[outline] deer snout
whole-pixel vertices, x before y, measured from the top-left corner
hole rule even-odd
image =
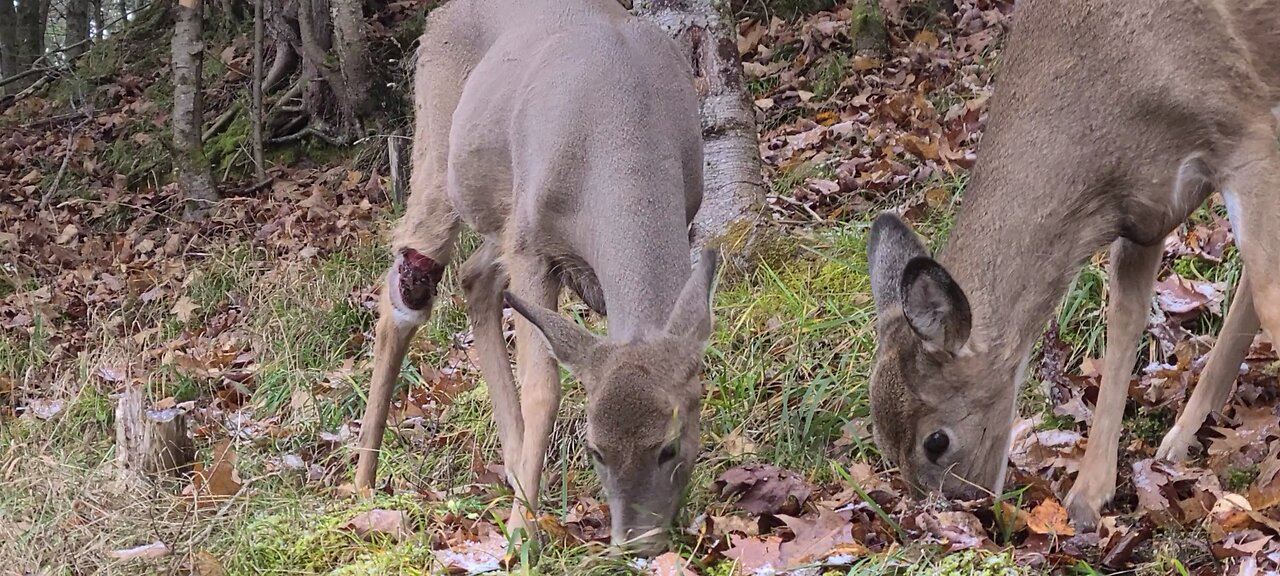
[[[620,528],[615,525],[611,535],[611,542],[620,552],[641,557],[651,557],[660,554],[666,550],[668,546],[665,530],[660,527],[638,528]]]

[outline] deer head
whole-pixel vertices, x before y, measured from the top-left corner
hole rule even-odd
[[[652,554],[666,546],[666,531],[676,513],[699,450],[699,425],[702,390],[701,375],[705,348],[712,331],[711,297],[717,258],[714,251],[706,251],[683,288],[663,328],[636,341],[616,342],[595,335],[552,310],[528,304],[507,293],[507,303],[539,329],[557,361],[582,382],[587,392],[586,447],[607,495],[612,515],[612,544],[643,554]]]
[[[972,497],[983,491],[999,492],[1003,485],[1014,397],[1010,383],[1016,371],[987,355],[980,336],[974,333],[968,297],[943,266],[930,257],[924,245],[900,219],[890,214],[881,214],[873,224],[868,244],[873,292],[877,314],[877,351],[869,388],[875,442],[885,456],[896,464],[908,482],[919,491],[939,491],[951,497]]]

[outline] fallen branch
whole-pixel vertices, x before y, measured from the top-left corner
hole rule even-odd
[[[54,179],[49,188],[42,196],[39,205],[39,209],[44,210],[58,190],[61,181],[69,164],[70,158],[73,156],[75,139],[81,127],[88,121],[87,120],[74,127],[68,136],[61,165]]]
[[[227,127],[234,118],[243,108],[243,104],[237,101],[227,110],[214,121],[211,126],[203,132],[201,139],[204,143]]]
[[[295,142],[303,139],[309,136],[317,138],[334,147],[343,147],[348,144],[347,139],[343,137],[330,135],[313,126],[306,126],[306,127],[294,133],[268,140],[268,144],[281,144]]]
[[[95,112],[94,108],[88,108],[39,120],[23,125],[23,129],[34,129],[62,123],[71,120],[91,117]]]

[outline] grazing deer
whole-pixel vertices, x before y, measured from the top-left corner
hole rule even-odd
[[[665,32],[628,14],[615,0],[455,0],[429,15],[419,49],[415,85],[416,130],[410,200],[393,236],[394,257],[381,296],[370,397],[362,427],[355,485],[364,489],[372,485],[389,405],[410,337],[427,318],[462,221],[484,237],[481,246],[463,263],[460,274],[481,368],[489,390],[509,481],[517,494],[509,528],[517,540],[538,504],[540,478],[561,396],[557,361],[575,375],[587,389],[587,449],[610,500],[613,542],[643,554],[660,551],[698,452],[702,359],[713,326],[710,299],[718,256],[705,250],[691,272],[690,224],[702,201],[702,147],[698,103],[690,67]],[[568,285],[592,310],[607,315],[607,338],[597,337],[554,311],[562,285]],[[513,379],[502,330],[503,299],[515,309],[517,379]]]
[[[1074,276],[1091,255],[1110,243],[1110,296],[1103,379],[1087,450],[1075,483],[1065,501],[1076,526],[1091,529],[1114,492],[1122,415],[1139,338],[1146,322],[1164,239],[1215,190],[1222,191],[1246,269],[1220,338],[1188,406],[1159,449],[1159,456],[1182,458],[1207,414],[1221,406],[1260,322],[1274,340],[1280,337],[1280,153],[1276,143],[1280,96],[1280,2],[1272,0],[1026,0],[1017,6],[976,168],[948,242],[935,261],[914,234],[894,215],[880,215],[871,228],[869,250],[879,345],[869,392],[876,443],[915,487],[959,497],[1002,490],[1018,391],[1032,348]]]

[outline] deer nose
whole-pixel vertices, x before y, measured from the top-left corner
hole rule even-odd
[[[628,528],[623,531],[617,530],[613,531],[611,541],[618,552],[643,557],[650,557],[658,555],[666,550],[668,543],[663,530],[659,528]]]

